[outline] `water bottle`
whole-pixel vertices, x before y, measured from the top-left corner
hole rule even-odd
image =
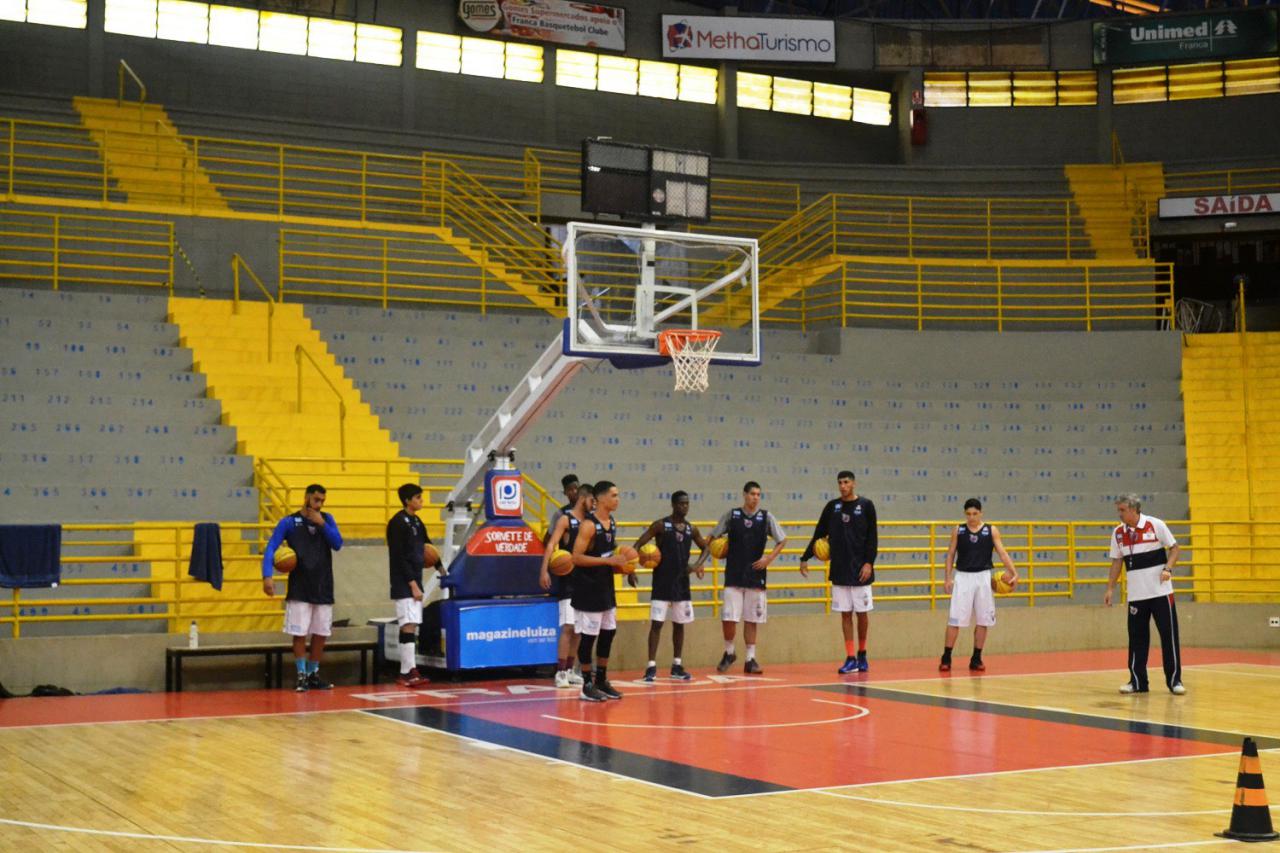
[[[199,632],[197,622],[193,619],[190,624],[188,635],[188,644],[189,648],[194,649],[198,648],[199,644]]]

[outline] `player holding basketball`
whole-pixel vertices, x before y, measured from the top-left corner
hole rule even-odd
[[[416,666],[417,634],[423,620],[423,576],[426,565],[426,546],[431,543],[425,527],[418,514],[423,505],[423,492],[421,487],[413,482],[400,486],[397,493],[403,508],[388,521],[385,534],[389,558],[390,597],[395,602],[401,658],[398,684],[412,688],[428,684],[428,679],[420,674]],[[437,555],[433,568],[441,569],[442,565]]]
[[[1161,639],[1163,665],[1167,688],[1175,695],[1185,695],[1186,689],[1181,682],[1181,661],[1178,623],[1171,577],[1181,552],[1178,543],[1163,520],[1141,513],[1141,500],[1136,494],[1126,494],[1115,502],[1121,523],[1114,528],[1110,548],[1111,566],[1104,598],[1105,606],[1111,606],[1115,587],[1122,565],[1126,571],[1127,589],[1130,680],[1119,689],[1122,694],[1148,693],[1147,661],[1150,641],[1150,621],[1154,618]]]
[[[712,538],[728,535],[728,549],[725,559],[725,582],[722,621],[724,652],[716,670],[723,673],[736,661],[735,648],[736,627],[739,621],[745,622],[744,634],[746,660],[744,666],[744,673],[757,675],[764,673],[756,659],[756,643],[759,625],[767,622],[767,568],[780,554],[785,544],[786,535],[774,515],[759,506],[762,493],[759,483],[748,480],[743,489],[744,502],[742,507],[730,510],[722,516],[712,533]],[[774,538],[774,547],[768,555],[764,555],[766,539]],[[694,569],[700,570],[708,555],[706,549]]]
[[[572,552],[582,523],[590,514],[594,506],[593,486],[589,484],[578,485],[575,477],[576,500],[574,505],[558,517],[548,534],[548,543],[555,544],[545,548],[540,574],[540,586],[557,596],[560,628],[555,686],[561,688],[581,686],[584,678],[573,672],[573,665],[577,656],[580,637],[575,630],[575,616],[571,601],[572,595],[572,573],[561,576],[550,575],[549,566],[554,550],[561,549]]]
[[[837,671],[842,674],[869,670],[866,650],[870,611],[873,607],[874,564],[878,555],[878,536],[876,512],[873,502],[856,494],[856,479],[853,471],[843,470],[836,475],[839,497],[828,502],[823,508],[810,542],[801,557],[800,570],[803,577],[808,575],[808,561],[813,558],[816,544],[823,536],[827,538],[830,558],[829,579],[831,584],[832,610],[840,613],[846,658]],[[853,637],[853,617],[856,612],[858,640],[856,652]]]
[[[983,521],[981,500],[971,497],[964,504],[966,522],[953,529],[945,560],[945,589],[951,598],[944,648],[938,671],[950,671],[952,651],[961,628],[968,627],[971,621],[975,623],[973,650],[969,664],[970,671],[985,671],[982,652],[989,627],[995,624],[995,600],[992,583],[993,552],[999,556],[1005,569],[1004,579],[1012,585],[1017,581],[1017,571],[1002,542],[999,531],[996,527]]]
[[[594,485],[595,511],[581,522],[572,552],[574,567],[571,604],[575,613],[575,628],[581,636],[578,655],[584,681],[580,696],[585,701],[600,702],[609,699],[621,699],[622,695],[608,681],[607,664],[616,630],[616,600],[613,577],[614,569],[623,570],[627,565],[627,558],[617,553],[616,524],[613,514],[619,504],[619,493],[616,485],[608,481],[600,481]],[[599,644],[593,680],[591,667],[592,653],[598,637]]]
[[[325,642],[331,633],[334,596],[332,552],[342,549],[343,540],[333,516],[321,511],[328,494],[320,483],[306,486],[303,508],[279,521],[263,552],[262,568],[264,592],[270,597],[275,594],[273,577],[275,552],[282,543],[287,543],[297,555],[297,565],[290,574],[287,586],[284,631],[293,637],[293,649],[297,671],[296,692],[305,692],[310,689],[330,689],[333,685],[320,678],[319,668]],[[309,658],[306,645],[308,635],[311,639]]]
[[[692,677],[681,665],[685,625],[693,621],[694,615],[689,577],[691,545],[696,542],[703,552],[696,570],[699,579],[703,577],[702,566],[709,543],[687,518],[690,502],[686,491],[676,491],[671,496],[672,513],[668,516],[654,521],[633,546],[638,550],[655,539],[662,558],[652,575],[650,625],[648,640],[649,660],[643,677],[646,682],[654,682],[657,673],[656,658],[662,627],[669,614],[673,624],[673,659],[670,675],[673,680],[690,681]]]

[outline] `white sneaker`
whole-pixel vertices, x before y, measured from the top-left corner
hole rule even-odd
[[[1137,692],[1135,686],[1131,683],[1126,683],[1119,688],[1119,693],[1124,694],[1132,694]]]
[[[1183,695],[1187,693],[1186,689],[1183,684],[1179,683],[1175,683],[1170,689],[1174,695]]]
[[[556,672],[554,680],[555,687],[565,689],[569,688],[573,686],[569,680],[569,672],[564,670]]]
[[[566,671],[567,675],[567,682],[568,686],[582,687],[584,681],[583,677],[578,672],[570,671]]]

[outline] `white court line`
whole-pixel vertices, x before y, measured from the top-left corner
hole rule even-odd
[[[839,793],[830,790],[816,791],[816,793],[839,798],[894,807],[1004,815],[1067,817],[1164,817],[1193,816],[1230,813],[1231,809],[1222,809],[1190,811],[1128,812],[1051,811],[1047,810],[1024,810],[958,806],[890,800]]]
[[[1168,849],[1240,843],[1232,839],[1215,839],[1212,840],[1163,843],[1150,843],[1138,845],[1077,848],[1063,848],[1052,850],[1047,849],[1021,851],[1018,853],[1108,853],[1108,851],[1120,851],[1143,850]]]
[[[189,844],[198,844],[214,846],[278,850],[321,851],[328,853],[422,853],[418,851],[397,848],[334,847],[330,846],[299,845],[283,843],[252,842],[134,832],[103,830],[0,818],[0,824],[18,827],[88,835]]]
[[[815,699],[811,701],[857,709],[859,713],[830,719],[766,724],[703,725],[639,724],[613,723],[574,719],[545,714],[541,715],[542,718],[571,724],[600,727],[634,729],[655,729],[679,731],[692,730],[730,730],[767,729],[824,725],[855,720],[866,716],[870,713],[869,709],[850,703]]]
[[[1270,679],[1275,680],[1280,679],[1280,672],[1272,673],[1266,673],[1252,672],[1214,668],[1221,665],[1199,665],[1194,667],[1184,667],[1184,670],[1193,668],[1198,671],[1252,678]]]
[[[727,799],[727,797],[715,797],[666,785],[646,779],[621,774],[595,767],[503,744],[495,744],[475,738],[374,713],[370,709],[362,712],[364,716],[376,718],[406,726],[410,726],[420,732],[431,732],[449,736],[477,746],[488,748],[498,747],[535,758],[576,769],[594,772],[617,779],[627,780],[663,790],[707,800]]]

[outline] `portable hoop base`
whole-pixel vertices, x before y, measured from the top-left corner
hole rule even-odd
[[[671,358],[675,377],[675,390],[690,393],[703,393],[709,388],[708,367],[721,336],[721,332],[710,330],[668,330],[658,334],[658,346],[660,354]]]

